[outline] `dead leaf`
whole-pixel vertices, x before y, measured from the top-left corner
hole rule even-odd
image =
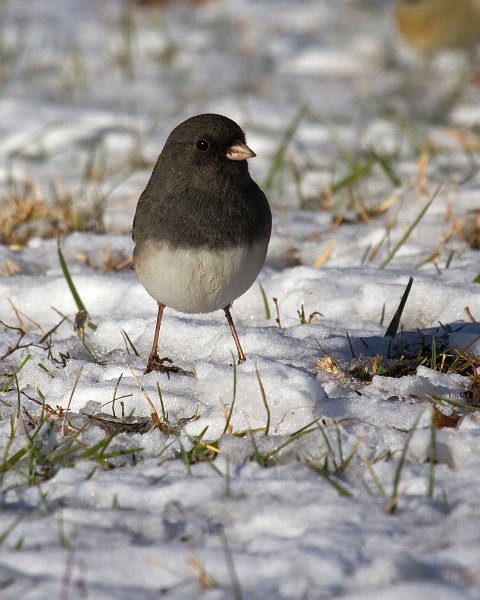
[[[432,409],[432,413],[435,426],[437,429],[446,428],[456,428],[458,424],[462,417],[454,412],[450,415],[446,415],[440,411],[437,407],[433,406]]]

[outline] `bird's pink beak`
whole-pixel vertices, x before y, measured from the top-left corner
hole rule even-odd
[[[225,154],[226,158],[231,160],[240,161],[255,157],[256,155],[245,143],[239,140],[235,140],[233,144],[228,148]]]

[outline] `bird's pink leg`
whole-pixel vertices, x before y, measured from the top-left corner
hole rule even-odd
[[[232,336],[234,340],[237,349],[238,355],[238,365],[246,361],[246,357],[241,346],[240,342],[230,311],[230,305],[224,308],[225,315],[229,324]]]

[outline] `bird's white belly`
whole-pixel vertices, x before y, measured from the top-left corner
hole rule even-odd
[[[136,273],[146,290],[156,301],[181,312],[190,313],[205,313],[224,308],[249,289],[257,277],[265,260],[268,244],[268,238],[252,245],[214,251],[204,248],[182,248],[172,249],[168,244],[150,241],[135,248],[134,255],[134,268]]]

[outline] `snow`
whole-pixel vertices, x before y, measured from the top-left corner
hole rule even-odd
[[[0,216],[0,427],[0,586],[2,599],[88,598],[95,600],[168,597],[177,600],[196,598],[425,600],[479,597],[480,510],[478,503],[480,426],[475,409],[461,417],[456,427],[439,427],[432,442],[432,407],[451,417],[466,404],[478,407],[478,368],[476,390],[468,374],[435,370],[432,355],[453,348],[480,356],[480,254],[461,234],[463,224],[480,205],[478,169],[479,90],[470,82],[454,95],[457,78],[448,61],[436,61],[427,75],[422,65],[391,58],[387,42],[393,38],[390,10],[382,0],[290,3],[282,0],[219,0],[194,6],[175,1],[157,10],[118,0],[42,2],[5,2],[0,15],[0,38],[7,54],[0,75],[0,187],[4,214],[13,189],[57,209],[51,223],[61,231],[61,248],[76,287],[97,329],[86,328],[83,342],[72,329],[77,308],[60,265],[56,239],[39,238],[42,228],[18,243],[7,240]],[[201,112],[217,111],[241,122],[257,155],[250,168],[257,182],[264,182],[286,131],[305,105],[307,109],[288,146],[283,165],[267,192],[275,218],[268,258],[257,282],[234,305],[232,312],[248,361],[233,368],[234,345],[223,312],[192,316],[165,310],[159,351],[182,369],[178,374],[143,373],[152,341],[156,307],[127,264],[132,251],[130,229],[137,201],[167,134],[182,119]],[[378,356],[412,362],[422,351],[427,360],[399,376],[378,371],[367,384],[355,375]],[[394,339],[384,336],[411,276],[415,279]],[[90,225],[83,231],[62,226],[61,203],[71,197],[72,211]],[[440,190],[425,214],[388,264],[381,265],[440,185]],[[326,188],[368,163],[370,172],[332,194]],[[387,160],[400,182],[390,177],[375,155]],[[405,460],[396,489],[395,479],[400,461]],[[153,428],[155,412],[163,425]],[[435,146],[427,160],[421,152]]]

